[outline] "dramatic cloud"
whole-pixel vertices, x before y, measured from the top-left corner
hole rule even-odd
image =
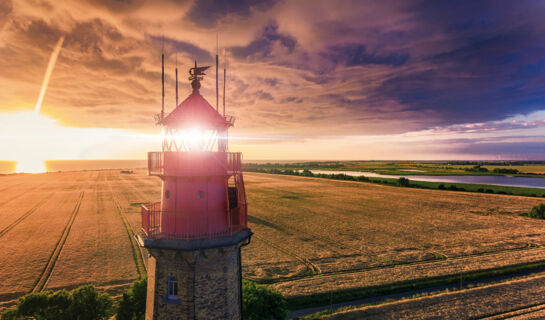
[[[261,33],[255,39],[245,46],[238,46],[230,48],[230,50],[235,58],[246,58],[261,59],[269,57],[273,55],[273,51],[278,50],[284,51],[286,53],[292,53],[295,48],[297,41],[292,37],[288,35],[279,33],[277,22],[271,22],[270,24],[266,25]]]
[[[260,10],[265,10],[271,8],[276,1],[266,0],[237,0],[233,1],[211,0],[199,0],[194,2],[189,11],[187,12],[186,17],[193,22],[199,27],[205,27],[207,28],[216,26],[219,21],[227,17],[231,17],[232,21],[234,19],[248,17],[253,11]]]
[[[367,51],[365,45],[359,44],[342,44],[344,45],[333,46],[329,48],[328,52],[323,54],[323,56],[337,64],[342,64],[346,66],[361,66],[373,64],[382,65],[399,66],[405,64],[409,58],[408,54],[391,53],[384,55],[379,55],[375,52],[371,53]]]
[[[172,0],[148,1],[0,0],[0,107],[4,111],[33,109],[50,54],[60,37],[66,37],[44,100],[43,111],[63,124],[77,127],[114,128],[154,132],[153,115],[159,111],[161,99],[161,47],[166,54],[166,110],[174,108],[174,67],[176,56],[180,73],[180,95],[183,99],[190,91],[186,72],[196,59],[199,64],[211,65],[219,53],[221,66],[227,65],[227,111],[238,118],[235,133],[241,136],[277,136],[291,144],[300,139],[312,144],[322,137],[367,137],[377,140],[379,136],[397,137],[407,134],[428,134],[424,145],[441,135],[489,134],[494,131],[510,137],[513,130],[521,137],[533,130],[543,133],[545,101],[545,4],[541,1],[339,1],[250,1]],[[426,152],[475,153],[484,136],[469,137],[463,146]],[[215,70],[210,68],[201,92],[214,103]],[[507,143],[503,154],[521,154],[523,150],[542,150],[528,137],[524,148]],[[495,154],[499,145],[497,141],[483,149]],[[521,119],[531,114],[540,114],[536,119]]]

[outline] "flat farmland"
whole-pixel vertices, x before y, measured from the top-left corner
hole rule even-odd
[[[246,180],[250,213],[249,222],[260,245],[244,248],[245,277],[270,283],[288,297],[378,285],[485,269],[545,259],[544,240],[541,236],[545,230],[545,222],[518,216],[543,200],[532,198],[392,187],[355,182],[261,174],[246,174]],[[280,253],[291,256],[291,259],[281,258]]]
[[[510,319],[542,319],[545,314],[545,288],[545,275],[541,275],[534,277],[511,281],[507,283],[497,284],[455,292],[450,292],[417,298],[397,301],[354,309],[323,316],[318,319],[345,320],[368,319],[485,319],[489,320]]]
[[[544,222],[518,216],[542,201],[535,198],[393,187],[357,182],[252,173],[246,173],[245,178],[249,207],[249,224],[254,234],[251,244],[243,249],[243,276],[275,287],[288,298],[340,290],[372,286],[545,260]],[[147,176],[145,170],[134,170],[134,174],[123,174],[116,170],[105,170],[24,175],[0,175],[0,301],[9,301],[27,292],[72,287],[90,282],[107,291],[118,292],[145,272],[146,256],[135,244],[132,235],[140,230],[140,204],[160,199],[160,179]]]

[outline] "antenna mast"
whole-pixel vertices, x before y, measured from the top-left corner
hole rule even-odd
[[[224,72],[223,89],[223,115],[225,118],[225,96],[226,80],[226,69],[224,64]]]
[[[178,76],[177,59],[177,52],[176,55],[176,66],[175,70],[176,80],[176,106],[178,106]]]
[[[219,97],[218,80],[218,75],[219,77],[218,70],[218,54],[216,54],[216,111],[219,112]]]
[[[218,72],[218,66],[219,62],[218,57],[218,49],[219,51],[218,42],[218,32],[216,35],[216,111],[219,112],[219,97],[218,78],[219,75]]]
[[[163,37],[162,50],[162,98],[161,117],[161,121],[164,117],[164,99],[165,95],[164,84],[164,39]]]

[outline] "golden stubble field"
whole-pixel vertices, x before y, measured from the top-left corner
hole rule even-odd
[[[544,222],[516,215],[539,203],[540,199],[509,196],[389,187],[364,183],[251,173],[245,175],[250,213],[249,224],[254,233],[251,244],[243,249],[243,276],[257,281],[269,283],[288,297],[383,284],[533,261],[545,260],[544,240],[539,236],[545,231]],[[8,302],[25,293],[47,289],[68,288],[91,282],[102,289],[116,294],[145,271],[145,255],[135,244],[130,235],[140,230],[140,204],[160,200],[160,179],[146,176],[146,170],[135,170],[135,174],[123,174],[115,170],[106,170],[26,175],[0,175],[0,301]]]

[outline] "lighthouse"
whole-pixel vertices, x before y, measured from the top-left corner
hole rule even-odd
[[[228,152],[228,129],[234,124],[234,118],[221,114],[205,100],[199,91],[206,67],[198,67],[195,61],[195,67],[189,70],[192,93],[171,112],[165,116],[163,110],[156,118],[156,124],[162,126],[162,151],[148,153],[148,174],[162,179],[162,201],[142,206],[142,233],[136,237],[149,254],[146,311],[146,319],[242,319],[241,266],[241,247],[249,243],[252,234],[247,225],[247,206],[243,176],[241,170],[242,153]]]

